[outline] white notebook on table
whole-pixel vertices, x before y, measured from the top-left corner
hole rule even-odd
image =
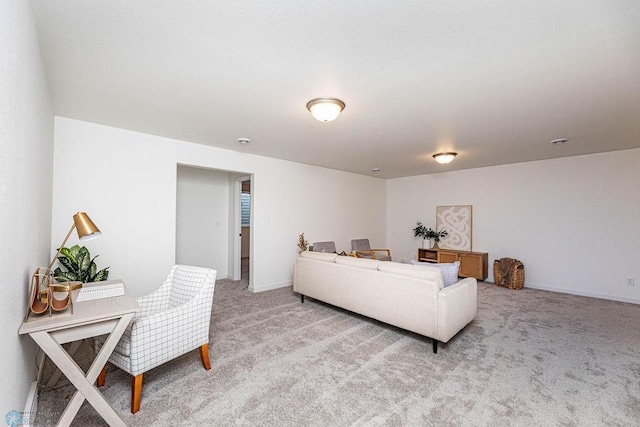
[[[89,283],[84,283],[80,291],[76,300],[78,302],[86,301],[104,298],[120,296],[124,295],[124,283],[120,280],[109,280],[105,281]]]

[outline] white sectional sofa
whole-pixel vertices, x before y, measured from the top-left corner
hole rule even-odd
[[[433,339],[433,350],[436,354],[438,342],[447,342],[477,316],[477,281],[473,278],[465,278],[452,285],[445,287],[440,269],[436,267],[420,265],[413,265],[356,258],[327,253],[303,252],[294,265],[293,290],[301,294],[301,302],[307,296]]]

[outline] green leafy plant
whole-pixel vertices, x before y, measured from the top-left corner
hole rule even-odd
[[[63,247],[60,251],[58,258],[60,264],[68,271],[63,271],[59,266],[54,273],[54,277],[59,278],[63,278],[70,281],[80,281],[84,283],[102,281],[107,280],[109,274],[108,267],[101,270],[97,271],[97,266],[94,261],[97,256],[92,259],[89,250],[83,246],[74,245],[70,248]]]
[[[416,227],[413,229],[414,233],[414,237],[420,237],[426,240],[433,240],[437,243],[439,243],[441,239],[447,236],[448,232],[445,230],[438,232],[432,229],[425,226],[420,222],[418,222]]]

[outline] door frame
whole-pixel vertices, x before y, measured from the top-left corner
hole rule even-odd
[[[251,190],[250,221],[250,230],[253,222],[253,184],[251,175],[247,175],[236,178],[234,184],[234,230],[233,234],[234,238],[234,250],[233,275],[232,279],[236,281],[241,279],[241,247],[242,249],[241,240],[242,227],[241,222],[241,203],[242,181],[251,181]],[[251,246],[249,249],[250,254],[252,253]],[[251,280],[251,273],[249,276],[249,280]]]

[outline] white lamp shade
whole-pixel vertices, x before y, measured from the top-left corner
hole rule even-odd
[[[336,119],[344,108],[345,106],[344,102],[335,98],[317,98],[307,102],[307,108],[315,119],[319,121],[326,122],[332,121]]]

